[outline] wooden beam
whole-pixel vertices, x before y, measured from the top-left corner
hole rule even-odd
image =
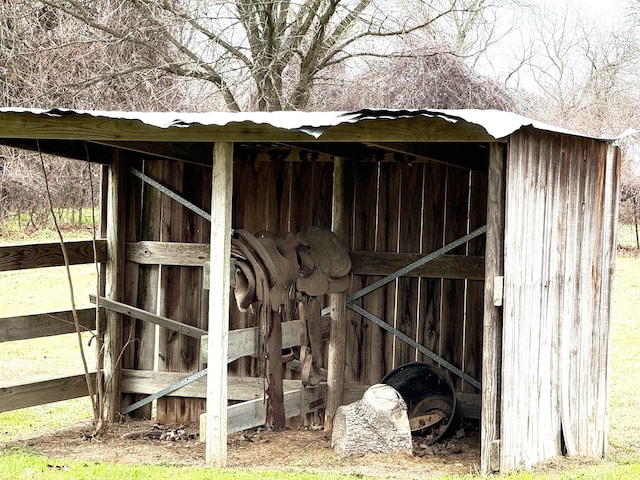
[[[257,356],[259,347],[259,338],[261,331],[261,327],[249,327],[249,328],[230,330],[228,342],[228,363],[232,362],[244,356]],[[295,320],[282,323],[282,348],[288,348],[300,345],[300,336],[301,320]],[[208,335],[203,335],[201,339],[201,361],[208,364]],[[329,338],[330,324],[330,317],[322,317],[322,339],[325,340]]]
[[[2,128],[0,137],[18,139],[107,141],[162,142],[270,142],[277,143],[322,141],[327,142],[427,142],[431,141],[450,142],[489,142],[496,141],[483,127],[463,121],[453,123],[441,118],[420,116],[400,118],[373,118],[326,128],[319,139],[304,131],[275,127],[268,124],[251,121],[238,121],[224,125],[204,125],[196,123],[165,128],[149,125],[137,119],[111,118],[75,113],[57,116],[24,112],[2,113]]]
[[[62,311],[58,312],[54,312],[4,318],[0,318],[0,343],[4,342],[51,336],[76,332],[73,317],[71,311]],[[95,317],[96,313],[94,308],[77,309],[80,326],[88,331],[95,330]]]
[[[494,306],[494,277],[504,276],[504,239],[505,217],[505,187],[506,149],[504,144],[494,143],[490,145],[490,155],[488,185],[486,246],[485,253],[485,283],[483,328],[482,375],[481,449],[481,473],[485,475],[498,471],[501,467],[495,462],[496,456],[492,454],[501,437],[500,417],[501,413],[501,368],[502,346],[502,307]]]
[[[130,393],[152,395],[168,386],[179,382],[189,375],[185,373],[142,370],[122,369],[122,393]],[[229,376],[228,381],[228,400],[245,401],[264,397],[264,386],[263,379],[258,377],[237,377]],[[202,377],[166,395],[169,396],[195,398],[206,398],[206,388],[207,382],[206,378]],[[284,391],[299,390],[301,386],[301,380],[284,380]]]
[[[175,321],[159,315],[153,314],[138,308],[119,302],[100,297],[99,302],[100,307],[104,308],[111,312],[122,314],[148,322],[150,322],[186,335],[196,338],[200,338],[208,332],[190,325]],[[96,295],[90,294],[90,301],[95,304],[96,300]]]
[[[113,149],[108,147],[97,145],[89,142],[74,140],[64,140],[56,139],[48,140],[40,139],[38,143],[34,139],[12,138],[4,138],[0,140],[0,144],[15,148],[35,152],[40,152],[52,155],[83,161],[90,161],[96,163],[106,164],[110,163],[113,156]]]
[[[227,430],[229,434],[238,432],[264,425],[266,420],[266,411],[263,398],[257,399],[233,405],[228,407],[228,425]],[[323,407],[326,389],[326,385],[321,384],[317,386],[305,388],[302,392],[304,396],[304,407],[308,413]],[[290,418],[295,417],[300,415],[300,406],[301,390],[293,390],[284,393],[285,418]]]
[[[227,459],[227,372],[230,282],[231,215],[233,171],[233,143],[217,142],[214,147],[211,212],[211,268],[209,298],[209,338],[208,345],[209,357],[207,382],[206,421],[206,464],[220,468],[225,467]]]
[[[161,264],[168,265],[193,266],[202,266],[209,260],[210,245],[189,243],[144,241],[126,244],[126,260],[147,265]],[[405,276],[414,277],[484,280],[484,257],[469,255],[443,255],[409,272]],[[413,253],[349,251],[352,263],[351,273],[361,275],[388,275],[411,263],[422,258],[425,254]]]
[[[86,396],[88,395],[88,391],[85,374],[56,378],[25,384],[16,385],[0,388],[0,412],[4,412],[34,406]],[[95,383],[96,379],[96,372],[90,373],[91,381]]]
[[[404,276],[413,277],[421,277],[455,279],[485,280],[484,257],[469,255],[443,255],[409,272]],[[410,253],[376,252],[352,251],[350,253],[352,264],[351,273],[362,275],[389,275],[422,258],[425,254]]]
[[[59,241],[50,243],[42,243],[4,246],[0,246],[0,271],[10,271],[23,269],[48,267],[65,265],[61,247]],[[94,263],[93,241],[65,241],[70,265]],[[96,246],[97,250],[96,254],[98,263],[105,262],[107,257],[107,240],[96,240]]]
[[[142,242],[127,243],[125,249],[126,260],[145,265],[155,265],[202,266],[209,261],[210,255],[210,244],[186,243],[174,242],[140,241]]]
[[[109,168],[109,174],[107,200],[107,244],[108,254],[106,264],[106,277],[105,298],[114,301],[121,301],[124,287],[123,279],[124,273],[124,232],[126,208],[126,203],[124,197],[126,190],[126,169],[122,155],[115,153],[113,162]],[[103,413],[105,421],[117,421],[120,407],[120,357],[123,345],[123,321],[122,314],[109,309],[105,316],[103,370],[104,386]]]
[[[200,165],[212,166],[212,162],[213,142],[160,142],[124,141],[102,140],[95,143],[118,149],[130,151],[146,155],[151,155],[157,158],[172,160],[177,160]]]
[[[371,145],[384,150],[415,157],[420,160],[426,160],[471,170],[477,170],[486,172],[488,167],[488,161],[489,149],[487,143],[449,142],[445,143],[439,142],[424,142],[408,143],[369,143]]]
[[[346,313],[346,302],[347,296],[346,292],[330,294],[331,334],[328,347],[327,400],[327,405],[325,410],[324,427],[327,432],[331,432],[333,427],[333,421],[336,411],[343,401],[344,373],[346,354],[347,320]],[[344,181],[344,159],[336,157],[334,161],[332,204],[332,230],[337,237],[344,242],[346,226],[344,203],[345,190]]]

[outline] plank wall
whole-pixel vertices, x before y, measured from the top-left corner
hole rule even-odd
[[[345,206],[349,219],[345,246],[354,251],[419,253],[426,254],[464,235],[471,229],[484,225],[486,216],[486,173],[430,162],[347,160],[345,164]],[[483,282],[476,280],[404,277],[360,299],[359,304],[477,379],[481,377]],[[306,231],[312,225],[331,227],[333,165],[331,157],[321,155],[291,158],[262,152],[255,155],[237,153],[234,164],[233,228],[255,232],[266,229],[278,232]],[[206,330],[207,295],[203,294],[200,267],[134,265],[127,261],[128,271],[138,276],[128,287],[127,303]],[[349,383],[374,384],[393,369],[408,362],[425,360],[424,356],[361,316],[349,310],[348,343],[344,380]],[[158,240],[165,242],[208,243],[209,224],[166,196],[156,197],[149,187],[138,185],[130,189],[128,203],[139,224],[128,228],[127,241]],[[155,361],[160,371],[193,372],[201,368],[198,341],[160,328],[158,349],[151,348],[155,329],[141,322],[130,321],[123,337],[129,341],[129,353],[125,354],[124,368],[152,369]],[[145,162],[141,167],[149,175],[204,209],[209,210],[211,168],[158,160]],[[176,422],[194,419],[205,407],[200,399],[165,398],[158,401],[157,420]],[[230,375],[260,376],[261,366],[255,358],[243,357],[230,364]],[[237,311],[232,298],[230,329],[256,326],[254,315]],[[485,238],[481,237],[451,253],[483,256]],[[351,292],[370,284],[380,275],[353,275]],[[478,393],[474,388],[452,377],[458,390]],[[125,405],[136,399],[126,398]]]
[[[426,254],[466,234],[469,229],[484,225],[486,216],[486,172],[473,171],[429,162],[349,161],[345,161],[345,207],[348,213],[348,238],[343,239],[348,248],[355,251],[421,253]],[[476,378],[480,380],[482,335],[483,281],[404,277],[363,297],[357,303]],[[321,156],[315,160],[299,161],[262,161],[253,159],[236,159],[234,175],[234,227],[254,232],[265,228],[282,232],[304,231],[312,225],[331,226],[332,161]],[[361,316],[349,310],[348,349],[344,381],[365,384],[376,383],[388,372],[405,363],[425,360],[424,356]],[[481,237],[452,253],[483,255],[485,238]],[[256,374],[258,368],[247,358],[233,364],[234,372],[244,375]],[[382,277],[378,275],[353,275],[351,293]],[[232,311],[232,329],[253,326],[250,315]],[[477,393],[474,388],[454,379],[459,390]]]
[[[468,233],[470,227],[485,225],[486,214],[486,172],[479,172],[427,162],[361,162],[348,164],[352,169],[351,236],[348,247],[352,250],[427,254]],[[469,285],[483,282],[459,279],[415,278],[406,276],[368,294],[356,302],[446,360],[480,381],[482,332],[481,321],[483,300],[481,287]],[[376,383],[387,373],[410,361],[430,361],[406,344],[349,309],[348,348],[346,382]],[[485,241],[481,238],[450,253],[456,254],[483,253]],[[352,291],[372,283],[382,277],[354,275]],[[463,389],[462,381],[451,376],[458,390]],[[470,393],[476,390],[472,387],[465,386]]]
[[[614,147],[592,140],[525,129],[513,135],[509,147],[506,182],[506,203],[503,334],[501,470],[507,472],[523,466],[527,467],[565,452],[569,455],[601,456],[606,452],[607,402],[611,286],[615,249],[616,188],[619,163]]]
[[[165,265],[139,265],[134,262],[126,261],[125,303],[156,313],[186,324],[207,329],[208,297],[203,291],[201,267]],[[210,232],[209,222],[200,217],[170,198],[129,175],[130,183],[127,194],[128,215],[126,233],[126,242],[153,241],[208,244]],[[122,357],[123,368],[153,370],[155,366],[159,371],[180,372],[195,372],[203,367],[200,361],[200,346],[198,340],[165,328],[157,328],[150,323],[126,318],[123,335],[126,347]],[[182,162],[173,162],[162,160],[147,160],[130,164],[203,209],[209,210],[211,194],[211,169]],[[180,422],[188,419],[195,420],[204,410],[205,403],[202,399],[162,398],[157,401],[157,417],[160,422]],[[140,399],[123,394],[123,407]],[[151,413],[150,406],[137,411],[135,415],[148,417]]]

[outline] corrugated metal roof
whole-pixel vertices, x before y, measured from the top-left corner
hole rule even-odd
[[[497,140],[502,139],[527,125],[540,130],[609,141],[616,140],[611,138],[600,138],[553,126],[513,113],[495,110],[437,110],[431,109],[409,110],[369,109],[356,111],[318,112],[285,111],[269,112],[208,112],[200,113],[178,112],[134,112],[66,109],[58,108],[46,109],[24,108],[0,108],[0,122],[3,115],[15,113],[22,114],[44,115],[52,117],[77,116],[89,116],[108,119],[137,120],[148,125],[161,128],[186,128],[192,125],[214,126],[221,127],[231,124],[245,123],[267,125],[280,129],[303,132],[317,139],[328,129],[344,123],[355,123],[366,120],[384,119],[388,120],[419,117],[439,118],[454,124],[461,122],[482,127],[489,135]]]

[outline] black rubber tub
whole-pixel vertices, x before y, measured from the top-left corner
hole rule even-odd
[[[407,405],[412,435],[423,437],[428,445],[452,435],[461,426],[463,417],[462,411],[457,401],[453,385],[448,376],[439,369],[428,364],[416,362],[407,364],[397,368],[385,376],[380,383],[389,385],[396,389]]]

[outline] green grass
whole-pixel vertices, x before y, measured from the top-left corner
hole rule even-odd
[[[0,442],[6,442],[29,437],[62,429],[81,422],[86,422],[90,426],[92,421],[91,404],[88,397],[58,402],[0,413]]]
[[[301,479],[315,480],[330,479],[359,479],[368,478],[362,476],[302,473],[295,473],[278,471],[220,470],[208,468],[191,468],[171,466],[127,465],[101,463],[68,461],[60,459],[48,459],[27,451],[19,451],[3,455],[0,464],[0,478],[5,479],[66,479],[83,480],[103,479],[116,480],[120,479],[187,480],[208,480],[213,478],[222,480]]]
[[[45,479],[124,479],[183,480],[218,479],[227,480],[244,479],[248,480],[257,479],[304,479],[308,480],[335,479],[345,480],[375,478],[359,475],[344,475],[327,472],[320,473],[279,471],[217,469],[202,467],[186,467],[155,465],[129,465],[89,462],[68,461],[63,459],[52,459],[46,458],[21,447],[3,454],[0,464],[0,478],[5,479],[22,478]],[[562,472],[550,473],[522,472],[509,475],[498,475],[491,478],[518,480],[545,479],[552,480],[618,480],[640,478],[640,466],[636,464],[620,465],[605,463],[594,467],[570,469]],[[437,478],[452,480],[474,479],[479,477],[470,475],[445,475]]]
[[[54,241],[58,239],[50,213],[46,211],[39,214],[34,218],[35,228],[30,222],[28,214],[12,214],[0,222],[0,243]],[[83,239],[91,239],[93,222],[91,208],[83,208],[81,214],[76,210],[65,209],[56,211],[57,221],[66,240]],[[95,223],[99,226],[99,213],[97,209]]]
[[[618,226],[617,239],[617,243],[621,246],[627,248],[637,249],[638,247],[636,235],[636,228],[634,224],[626,223],[620,223]]]
[[[612,328],[611,378],[610,393],[610,443],[612,447],[610,456],[615,460],[640,463],[640,380],[640,317],[640,257],[630,257],[618,256],[616,263],[616,277],[614,287],[614,304]]]
[[[83,370],[77,336],[73,334],[54,336],[12,342],[0,343],[0,387],[42,380],[59,376],[81,374]],[[20,271],[0,272],[0,321],[4,317],[70,309],[70,294],[65,269],[61,266]],[[91,420],[91,405],[88,397],[37,406],[19,410],[0,413],[0,443],[50,432],[81,422]],[[96,271],[93,265],[70,266],[74,287],[76,307],[81,308],[92,306],[88,298],[89,292],[95,291]],[[95,350],[90,345],[91,333],[84,333],[83,342],[90,370],[95,368]],[[65,233],[65,239],[88,238],[90,234],[74,232],[73,236]],[[55,241],[51,234],[42,233],[41,241]],[[10,237],[11,243],[19,243],[19,239],[14,235]],[[0,238],[0,243],[9,243],[7,238]],[[0,479],[6,478],[0,474]]]

